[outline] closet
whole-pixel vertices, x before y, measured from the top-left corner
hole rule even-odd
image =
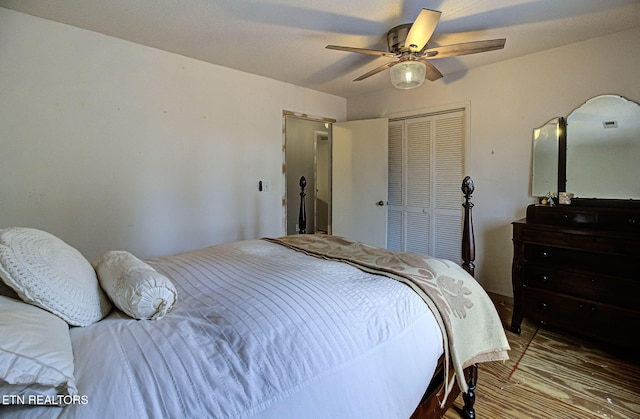
[[[458,262],[461,254],[462,226],[462,213],[460,187],[460,181],[464,176],[466,142],[465,115],[464,109],[389,120],[388,146],[389,150],[388,183],[387,248],[393,250],[426,253],[436,257],[449,259]]]

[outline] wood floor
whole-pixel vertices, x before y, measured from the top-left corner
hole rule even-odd
[[[640,356],[622,355],[607,351],[603,345],[539,327],[525,319],[520,336],[509,331],[512,309],[512,300],[491,294],[503,322],[511,348],[509,361],[480,364],[475,406],[477,419],[556,418],[640,418]],[[443,417],[450,419],[460,419],[457,409],[462,407],[462,399],[460,395],[453,406]]]

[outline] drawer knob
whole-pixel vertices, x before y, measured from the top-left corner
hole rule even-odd
[[[597,312],[598,311],[598,307],[594,305],[590,305],[588,308],[589,311],[593,312]],[[587,308],[585,305],[581,304],[579,306],[580,309],[584,309]]]
[[[539,305],[539,308],[542,310],[546,310],[548,306],[547,303],[543,302],[542,301]]]
[[[549,255],[548,251],[546,250],[541,250],[540,252],[540,256],[544,258],[548,257]]]
[[[541,274],[540,279],[541,282],[546,282],[544,283],[548,282],[548,278],[549,279],[547,275],[545,274]]]

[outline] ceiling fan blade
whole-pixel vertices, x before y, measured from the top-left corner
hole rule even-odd
[[[360,81],[383,71],[389,68],[398,63],[398,61],[392,61],[394,62],[387,63],[372,70],[362,75],[355,79],[353,80],[356,81]]]
[[[443,74],[432,64],[427,60],[425,59],[420,59],[418,60],[426,65],[426,70],[425,77],[427,80],[434,81],[439,79],[443,77]]]
[[[423,53],[425,57],[433,59],[472,54],[502,49],[506,43],[506,39],[502,38],[503,39],[498,39],[478,41],[464,43],[454,44],[426,49]]]
[[[394,54],[387,51],[384,51],[369,49],[358,48],[342,46],[330,45],[326,45],[326,49],[340,50],[341,51],[361,53],[366,54],[380,56],[394,57]]]
[[[441,16],[441,12],[428,9],[422,9],[422,10],[411,27],[405,41],[405,47],[411,52],[417,52],[423,49],[431,37],[436,28]]]

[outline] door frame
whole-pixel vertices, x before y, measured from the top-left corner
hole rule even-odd
[[[331,134],[332,124],[336,122],[336,119],[325,117],[310,115],[306,113],[296,112],[287,110],[283,110],[282,115],[282,176],[281,180],[284,186],[282,200],[282,229],[283,235],[287,235],[287,199],[286,154],[286,123],[287,117],[292,117],[305,120],[324,123],[328,133],[329,141],[332,141]],[[329,219],[329,224],[330,226],[331,219]],[[332,186],[330,183],[330,189]]]
[[[331,225],[332,182],[332,172],[331,161],[332,145],[330,133],[332,126],[328,126],[326,131],[314,130],[314,180],[315,190],[313,191],[314,225],[316,232],[318,231],[318,199],[317,195],[318,189],[318,143],[322,141],[327,141],[327,183],[328,191],[327,228],[326,233],[330,235],[332,230]]]

